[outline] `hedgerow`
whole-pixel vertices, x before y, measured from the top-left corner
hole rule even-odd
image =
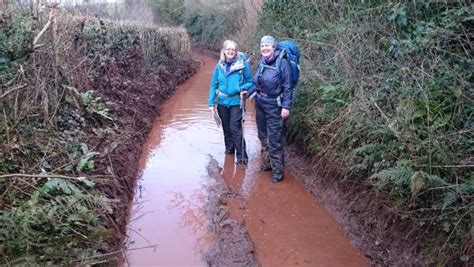
[[[424,253],[427,264],[458,264],[472,261],[472,226],[474,206],[473,147],[473,114],[472,59],[474,30],[473,6],[466,2],[414,1],[341,1],[334,3],[327,1],[288,0],[284,1],[267,1],[260,17],[261,32],[275,35],[280,38],[293,38],[302,48],[303,79],[296,91],[296,105],[290,118],[288,136],[290,140],[301,143],[308,154],[331,159],[343,173],[347,182],[370,183],[379,195],[391,199],[393,212],[404,218],[408,218],[413,226],[425,229],[420,246]]]
[[[132,197],[137,166],[120,166],[124,153],[133,161],[140,151],[127,151],[130,142],[138,143],[145,138],[146,121],[136,106],[149,109],[151,118],[159,108],[160,101],[166,97],[177,78],[171,79],[172,75],[181,76],[183,71],[169,69],[188,53],[190,44],[187,33],[181,28],[165,28],[107,21],[95,18],[74,16],[53,5],[42,9],[26,10],[13,4],[0,9],[0,180],[0,264],[15,265],[81,265],[105,263],[112,265],[120,265],[126,231],[127,213]]]

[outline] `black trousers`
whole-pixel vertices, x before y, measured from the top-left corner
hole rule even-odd
[[[241,161],[242,160],[246,162],[248,161],[248,156],[246,152],[246,144],[243,138],[242,123],[242,111],[239,105],[232,106],[228,106],[218,105],[217,110],[222,122],[222,126],[224,134],[224,139],[226,151],[235,149],[236,155],[236,161]]]
[[[274,98],[266,98],[258,96],[256,102],[256,121],[258,132],[258,137],[261,143],[261,151],[262,165],[266,167],[270,165],[272,169],[272,177],[279,179],[283,179],[284,167],[284,152],[283,148],[285,123],[281,116],[281,109]]]

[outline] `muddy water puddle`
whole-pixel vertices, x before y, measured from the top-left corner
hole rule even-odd
[[[350,244],[339,225],[335,222],[322,205],[314,199],[292,175],[287,169],[285,173],[285,181],[274,185],[270,183],[270,173],[258,172],[260,146],[258,141],[252,104],[248,104],[249,109],[245,117],[244,134],[247,142],[250,161],[248,166],[234,165],[234,156],[224,155],[222,130],[216,126],[209,113],[207,103],[209,79],[216,60],[209,58],[202,58],[203,63],[199,72],[178,89],[176,93],[166,104],[161,115],[157,120],[143,149],[140,165],[141,174],[138,183],[133,211],[129,225],[128,266],[207,266],[202,257],[206,250],[213,242],[213,238],[207,229],[206,209],[207,187],[211,184],[206,169],[211,157],[215,158],[223,168],[222,174],[230,189],[237,197],[228,201],[231,218],[243,220],[246,228],[255,247],[257,257],[262,266],[368,266],[367,262]]]
[[[156,120],[147,142],[143,147],[142,156],[139,167],[140,171],[140,176],[132,210],[131,221],[129,225],[129,246],[130,252],[127,257],[128,266],[206,266],[200,255],[212,241],[212,237],[207,233],[207,224],[204,214],[206,196],[207,174],[205,167],[209,160],[209,153],[217,156],[225,154],[221,150],[221,135],[220,130],[211,119],[207,106],[207,96],[208,80],[212,72],[208,65],[203,65],[199,73],[177,89],[177,93],[167,101],[163,108],[161,116]]]

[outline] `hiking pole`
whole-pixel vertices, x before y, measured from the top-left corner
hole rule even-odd
[[[241,162],[244,163],[244,156],[246,152],[245,149],[244,129],[245,113],[246,97],[241,95],[240,102],[240,108],[242,113],[241,124],[241,129],[242,135],[241,139],[242,143],[241,150]]]

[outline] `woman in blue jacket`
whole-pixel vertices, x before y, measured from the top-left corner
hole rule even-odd
[[[240,96],[240,92],[249,90],[253,86],[251,69],[244,54],[237,51],[237,45],[235,41],[227,40],[223,43],[220,60],[216,65],[213,71],[210,83],[208,106],[212,113],[217,111],[220,118],[221,118],[224,135],[225,149],[225,154],[236,154],[236,164],[247,164],[248,160],[245,143],[242,132],[242,111],[240,107],[241,100]]]

